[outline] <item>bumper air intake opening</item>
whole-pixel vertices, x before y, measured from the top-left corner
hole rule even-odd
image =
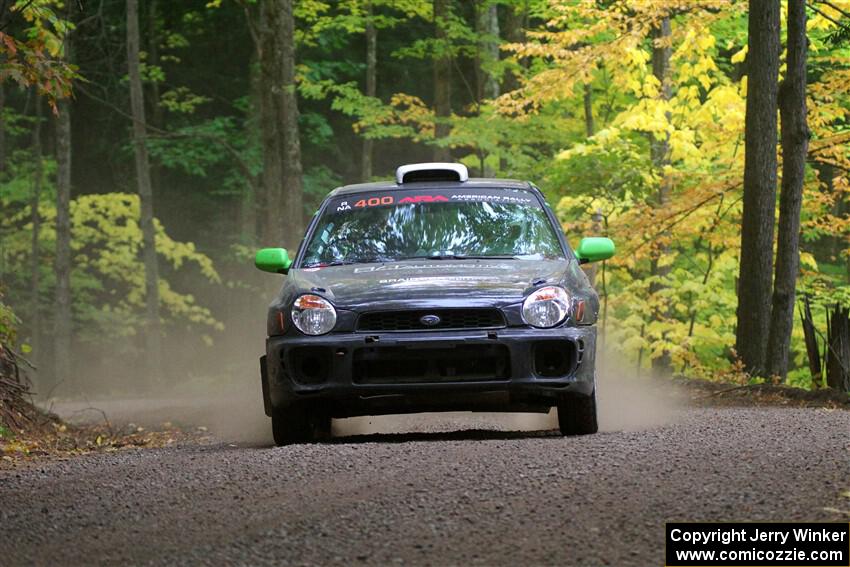
[[[510,359],[508,347],[493,343],[492,345],[460,345],[453,347],[430,348],[408,347],[369,347],[358,349],[353,355],[353,382],[363,384],[436,383],[447,382],[506,380],[510,378]]]
[[[576,349],[574,343],[570,341],[542,341],[535,344],[533,348],[533,356],[534,372],[539,376],[545,378],[557,378],[569,375],[573,370],[576,357]]]
[[[291,373],[294,380],[299,383],[312,385],[326,383],[330,375],[333,351],[327,347],[299,347],[292,350],[289,355]]]

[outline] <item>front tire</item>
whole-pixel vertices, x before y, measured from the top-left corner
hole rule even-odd
[[[567,436],[595,434],[598,430],[596,403],[595,388],[591,396],[568,396],[560,399],[557,404],[558,421],[561,434]]]
[[[311,412],[309,407],[298,405],[292,405],[285,408],[273,410],[271,416],[273,437],[276,445],[281,446],[298,443],[307,443],[330,437],[331,427],[331,418],[323,414]]]

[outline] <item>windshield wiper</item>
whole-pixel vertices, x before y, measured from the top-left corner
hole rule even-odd
[[[393,259],[385,258],[353,259],[335,260],[331,262],[315,262],[303,265],[302,268],[328,267],[355,264],[397,261],[424,260],[512,260],[519,259],[517,255],[476,255],[454,254],[435,254],[431,255],[424,255],[404,257]]]
[[[436,254],[432,255],[413,256],[400,258],[395,261],[418,260],[455,260],[478,259],[517,259],[517,256],[513,255],[476,255],[454,254]]]
[[[461,260],[466,259],[517,259],[517,255],[454,255],[453,258]]]
[[[336,260],[331,262],[316,262],[308,264],[303,265],[302,268],[324,267],[328,267],[346,265],[362,263],[367,263],[359,260]]]

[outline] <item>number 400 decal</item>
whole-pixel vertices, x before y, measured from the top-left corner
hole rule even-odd
[[[375,197],[367,199],[362,199],[356,202],[354,206],[359,208],[366,207],[385,205],[389,205],[393,204],[394,200],[393,196],[385,196],[379,198]]]
[[[432,203],[435,202],[448,202],[449,198],[443,195],[415,195],[404,197],[397,202],[399,205],[404,204]],[[391,205],[395,203],[394,196],[385,196],[381,197],[374,197],[357,201],[354,205],[355,208],[371,207],[385,205]]]

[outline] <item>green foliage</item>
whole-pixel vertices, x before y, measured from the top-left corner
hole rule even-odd
[[[193,93],[186,87],[181,86],[170,90],[165,91],[162,95],[160,101],[160,105],[170,112],[175,113],[191,114],[196,111],[199,106],[210,101],[210,98]]]
[[[309,46],[317,46],[329,37],[341,37],[364,32],[369,16],[366,2],[362,0],[338,0],[334,2],[326,2],[319,0],[304,0],[295,5],[295,15],[302,24],[296,31],[296,42]],[[373,13],[371,17],[372,23],[378,30],[386,30],[394,28],[412,19],[422,19],[428,21],[432,19],[431,2],[423,0],[371,0]]]
[[[0,294],[0,345],[14,345],[17,340],[17,329],[19,321],[10,307],[3,302],[2,294]]]
[[[211,169],[230,162],[234,155],[242,160],[245,149],[245,140],[238,132],[238,125],[233,117],[216,117],[206,121],[177,128],[166,134],[148,138],[148,147],[153,158],[166,167],[182,171],[189,175],[201,177],[207,177]]]
[[[136,195],[120,193],[84,195],[71,201],[71,216],[73,263],[72,287],[75,317],[81,339],[99,341],[105,336],[119,337],[135,335],[143,320],[144,292],[144,272],[140,263],[142,237],[139,225],[139,201]],[[24,205],[16,213],[0,221],[0,228],[8,235],[4,243],[5,261],[11,277],[11,289],[21,295],[28,284],[28,263],[30,256],[30,208]],[[208,307],[200,305],[193,294],[177,290],[164,274],[159,283],[160,299],[164,319],[174,325],[191,325],[202,331],[224,329]],[[217,285],[221,280],[209,257],[199,252],[193,243],[176,241],[168,236],[160,223],[156,222],[156,247],[166,274],[183,272],[191,266],[202,279]],[[55,210],[52,203],[42,202],[39,209],[43,224],[39,242],[41,258],[39,263],[44,294],[55,285],[52,254],[55,247]]]

